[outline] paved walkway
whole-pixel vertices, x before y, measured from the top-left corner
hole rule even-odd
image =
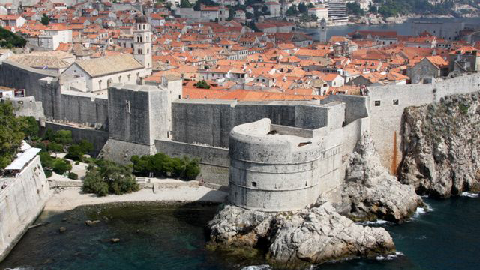
[[[49,211],[63,211],[70,210],[82,205],[88,205],[109,203],[116,202],[192,202],[225,202],[228,194],[225,192],[210,189],[203,186],[195,187],[186,187],[170,188],[160,190],[156,190],[155,194],[152,189],[141,189],[140,191],[129,194],[121,195],[109,195],[105,197],[96,197],[96,195],[90,194],[83,194],[80,188],[68,188],[61,190],[57,190],[53,191],[53,194],[46,204],[44,210]]]

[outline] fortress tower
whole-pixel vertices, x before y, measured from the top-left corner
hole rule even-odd
[[[134,28],[134,42],[134,58],[144,66],[147,70],[151,70],[152,66],[151,37],[152,37],[151,30],[151,26],[148,22],[146,17],[143,15],[136,17],[136,22]]]

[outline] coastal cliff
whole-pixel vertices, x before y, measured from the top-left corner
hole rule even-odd
[[[480,138],[479,134],[480,128],[480,92],[470,94],[454,95],[443,98],[440,102],[418,107],[410,107],[405,109],[403,121],[403,141],[404,157],[399,169],[399,178],[402,183],[414,186],[417,193],[430,195],[435,197],[446,198],[460,194],[465,191],[480,192]]]
[[[398,223],[402,222],[410,217],[418,207],[423,205],[423,201],[415,192],[415,188],[411,186],[400,183],[395,176],[389,174],[387,169],[381,165],[379,156],[375,149],[374,144],[369,135],[364,135],[361,140],[357,143],[355,150],[350,156],[347,168],[345,182],[343,186],[342,199],[342,203],[337,209],[343,214],[354,220],[361,220],[359,221],[381,219]]]

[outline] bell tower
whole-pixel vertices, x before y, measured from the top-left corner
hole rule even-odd
[[[152,45],[151,46],[152,39],[151,26],[144,15],[135,17],[135,22],[133,36],[134,40],[133,41],[134,58],[140,63],[147,69],[152,69],[152,51],[151,53]]]
[[[323,43],[326,42],[327,42],[327,23],[325,19],[326,18],[322,18],[321,22],[320,20],[319,35],[319,41]]]

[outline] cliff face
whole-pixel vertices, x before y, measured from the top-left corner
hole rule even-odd
[[[414,186],[418,193],[444,198],[460,194],[464,191],[480,192],[480,134],[480,92],[471,94],[455,95],[444,98],[440,102],[424,106],[407,108],[404,113],[403,140],[404,158],[400,166],[399,177],[401,182]]]
[[[342,204],[338,207],[340,212],[354,220],[371,220],[382,219],[398,223],[408,219],[423,202],[419,196],[415,193],[415,188],[398,182],[397,178],[389,174],[386,168],[382,166],[380,159],[376,151],[372,140],[368,135],[364,135],[361,140],[357,143],[355,150],[350,156],[342,196]]]

